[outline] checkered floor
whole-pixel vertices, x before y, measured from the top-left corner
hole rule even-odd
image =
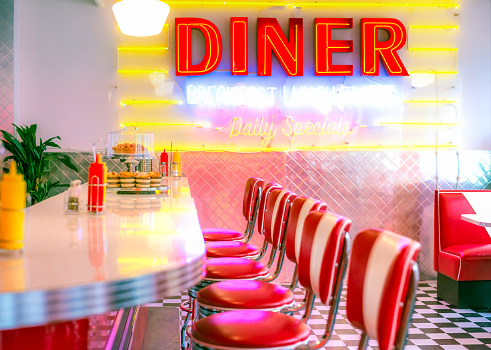
[[[406,346],[407,350],[423,349],[491,349],[491,311],[485,310],[456,309],[436,298],[436,281],[420,283],[414,312]],[[340,303],[334,331],[325,349],[353,349],[357,348],[360,332],[349,325],[346,319],[345,303],[346,289],[343,293]],[[308,323],[311,328],[310,341],[317,341],[324,333],[326,320],[329,308],[316,301],[312,315]],[[187,293],[183,292],[181,296],[170,297],[163,300],[163,306],[179,306],[181,300],[187,300]],[[296,289],[295,294],[299,302],[304,298],[302,289]],[[378,349],[378,342],[369,340],[369,349]],[[162,304],[151,304],[156,307]]]

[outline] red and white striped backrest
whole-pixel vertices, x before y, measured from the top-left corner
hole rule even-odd
[[[286,235],[286,255],[289,260],[295,263],[298,263],[298,256],[299,256],[304,224],[306,218],[309,213],[316,210],[324,211],[327,209],[327,205],[323,202],[312,198],[302,196],[295,199],[291,208],[288,221]]]
[[[265,181],[261,179],[257,178],[249,178],[246,183],[244,194],[243,203],[243,214],[246,220],[249,221],[253,220],[255,206],[257,198],[260,192],[259,189],[262,189],[264,187]]]
[[[298,271],[299,281],[301,285],[310,290],[326,304],[330,301],[336,282],[337,271],[342,257],[342,253],[346,238],[346,234],[352,221],[335,213],[315,211],[309,213],[305,220],[302,236],[302,242],[298,259]]]
[[[264,187],[259,206],[258,214],[257,219],[257,228],[259,233],[264,235],[265,214],[268,209],[267,206],[267,201],[272,191],[276,189],[282,189],[282,186],[276,183],[269,183],[264,186]]]
[[[346,306],[348,319],[351,324],[365,332],[372,339],[377,339],[381,350],[392,349],[395,344],[398,330],[400,326],[402,307],[407,301],[412,265],[416,259],[421,247],[419,243],[408,238],[389,231],[374,229],[366,229],[359,233],[355,238],[352,245],[348,279],[347,302]]]
[[[285,233],[285,229],[291,205],[291,203],[295,200],[296,196],[294,193],[287,190],[280,189],[276,189],[272,191],[267,200],[264,227],[265,240],[271,244],[275,249],[280,248]]]

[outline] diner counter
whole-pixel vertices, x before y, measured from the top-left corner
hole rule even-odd
[[[176,179],[164,179],[172,190],[163,194],[149,195],[119,195],[108,190],[105,210],[100,216],[83,212],[76,214],[64,214],[64,194],[58,195],[26,209],[26,227],[24,251],[16,254],[8,253],[0,256],[0,329],[10,329],[44,324],[55,321],[71,320],[152,301],[179,292],[196,283],[202,278],[205,247],[195,207],[186,178]],[[81,199],[86,199],[87,186],[83,186],[85,190]]]

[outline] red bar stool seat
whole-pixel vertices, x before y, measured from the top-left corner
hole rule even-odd
[[[197,322],[193,327],[193,339],[198,343],[193,343],[193,349],[206,349],[204,348],[217,349],[241,348],[250,349],[254,348],[265,349],[292,349],[299,345],[304,344],[310,333],[310,328],[302,321],[290,316],[283,314],[257,310],[250,310],[246,311],[233,311],[211,315],[204,319]]]
[[[254,279],[266,277],[268,275],[269,271],[268,267],[262,263],[251,259],[237,258],[234,257],[230,258],[219,258],[206,260],[206,275],[205,279],[211,281],[217,281],[233,279]]]
[[[293,292],[289,289],[283,286],[259,281],[242,280],[238,281],[225,281],[210,285],[200,291],[197,298],[200,308],[228,310],[246,309],[267,310],[274,311],[293,305],[295,301]]]
[[[238,241],[244,239],[244,234],[240,232],[231,229],[223,228],[209,228],[207,229],[202,229],[203,234],[205,242],[214,241]]]
[[[215,241],[213,242],[206,242],[207,258],[232,257],[249,258],[253,258],[260,254],[260,249],[254,245],[246,243],[234,241]]]

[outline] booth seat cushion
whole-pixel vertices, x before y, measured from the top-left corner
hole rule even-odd
[[[439,272],[457,281],[491,280],[491,244],[463,244],[450,246],[439,252]]]
[[[240,240],[244,238],[244,234],[235,230],[222,228],[210,228],[206,229],[202,230],[205,242],[212,241],[233,241]]]
[[[243,258],[235,258],[222,258],[208,259],[206,263],[206,274],[205,279],[214,281],[238,279],[257,279],[266,277],[268,275],[269,271],[268,267],[260,262],[254,260]]]
[[[245,257],[249,258],[257,256],[260,252],[259,248],[251,244],[241,242],[231,241],[212,241],[210,242],[206,242],[207,256],[208,258],[229,257]]]
[[[277,309],[293,305],[295,301],[293,292],[283,286],[265,282],[249,280],[234,280],[221,282],[209,285],[198,292],[197,296],[197,300],[200,306],[212,309],[255,309],[270,310]]]
[[[246,311],[231,311],[212,315],[199,320],[192,326],[192,336],[194,341],[205,346],[211,343],[210,348],[218,348],[222,349],[233,348],[240,348],[249,349],[253,348],[264,349],[290,349],[307,341],[310,334],[310,329],[306,324],[295,318],[284,314],[265,311],[248,310]],[[259,320],[261,327],[256,326]]]

